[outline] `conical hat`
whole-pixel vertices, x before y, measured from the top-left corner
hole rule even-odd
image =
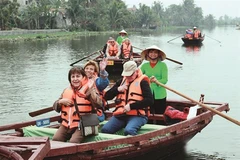
[[[118,33],[120,34],[121,33],[127,34],[128,33],[124,30],[122,30]]]
[[[148,60],[147,53],[150,51],[148,50],[154,49],[160,51],[159,58],[161,61],[165,60],[166,59],[166,55],[160,48],[155,45],[151,45],[153,46],[148,47],[144,50],[142,51],[141,55],[142,59]]]

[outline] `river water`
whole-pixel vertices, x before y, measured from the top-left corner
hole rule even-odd
[[[109,35],[79,37],[69,40],[49,40],[30,42],[0,42],[0,86],[1,90],[0,97],[0,123],[1,125],[35,119],[28,115],[29,112],[43,108],[50,107],[53,103],[60,95],[63,90],[69,83],[67,79],[67,75],[70,68],[69,64],[73,63],[82,57],[102,48],[109,36],[117,37],[117,35],[109,33]],[[240,91],[240,75],[238,69],[240,58],[239,49],[240,51],[240,31],[233,26],[227,27],[218,27],[211,30],[203,29],[202,33],[206,35],[203,45],[199,47],[185,47],[180,38],[175,38],[184,33],[182,30],[173,32],[155,33],[151,32],[147,33],[133,33],[129,35],[133,45],[139,48],[144,48],[154,44],[157,45],[165,51],[167,57],[184,63],[181,65],[165,60],[169,70],[169,80],[167,85],[177,91],[193,99],[198,100],[201,94],[205,94],[205,101],[227,102],[230,106],[230,111],[226,114],[234,119],[239,120]],[[216,115],[211,123],[199,133],[187,144],[186,149],[188,155],[186,159],[191,160],[219,159],[234,160],[240,160],[240,154],[239,150],[240,142],[240,127],[226,119]],[[168,99],[184,99],[168,90]],[[38,117],[39,118],[58,114],[55,112],[51,112]],[[82,65],[85,61],[81,61],[78,65]],[[133,49],[138,52],[139,50]]]

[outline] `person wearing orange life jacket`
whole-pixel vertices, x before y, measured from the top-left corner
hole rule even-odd
[[[74,67],[69,70],[68,77],[68,79],[70,83],[70,86],[65,89],[58,100],[54,102],[53,107],[53,109],[57,111],[57,112],[61,112],[61,121],[62,121],[59,128],[55,134],[54,133],[53,140],[56,141],[60,141],[65,142],[69,140],[69,142],[74,143],[80,143],[82,142],[84,138],[81,133],[81,131],[78,126],[79,126],[79,122],[80,118],[76,111],[76,107],[78,107],[80,114],[89,114],[93,113],[95,108],[102,105],[102,101],[92,80],[88,79],[83,69],[78,67]],[[77,106],[76,106],[73,104],[77,104]]]
[[[187,38],[192,39],[193,37],[193,31],[191,29],[187,29],[189,30],[186,30],[186,33],[184,37]]]
[[[105,53],[107,58],[114,58],[118,59],[120,54],[119,49],[118,43],[111,37],[110,37],[107,43],[106,50],[106,52]]]
[[[127,38],[125,38],[122,43],[120,50],[121,54],[120,52],[120,57],[123,59],[131,59],[133,58],[132,51],[133,53],[133,48],[131,43],[129,39]]]
[[[90,60],[84,65],[84,70],[86,74],[89,79],[93,79],[101,97],[101,99],[104,93],[104,89],[109,85],[108,73],[105,69],[107,65],[107,59],[105,58],[103,58],[103,60],[99,62],[99,66],[98,66],[97,62]],[[99,121],[101,122],[105,120],[105,116],[103,110],[104,112],[104,103],[102,107],[101,105],[97,110],[97,113]],[[100,75],[99,73],[99,69],[100,67]],[[103,98],[103,103],[105,102]],[[101,76],[98,76],[99,75]]]
[[[102,128],[102,133],[108,133],[113,134],[123,128],[124,128],[124,135],[137,135],[137,131],[144,125],[148,122],[148,112],[149,106],[153,104],[153,96],[150,89],[149,83],[149,79],[144,75],[143,75],[141,71],[137,66],[136,62],[132,61],[127,61],[129,62],[124,63],[123,67],[122,78],[117,81],[114,86],[105,93],[104,98],[106,100],[110,100],[117,96],[115,101],[116,105],[116,109],[113,113],[113,115],[110,119]]]
[[[197,39],[201,37],[201,33],[200,30],[197,29],[197,27],[193,27],[193,38]]]

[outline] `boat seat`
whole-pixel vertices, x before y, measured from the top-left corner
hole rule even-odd
[[[28,126],[23,128],[24,137],[49,137],[52,141],[53,136],[57,130],[56,128],[48,128],[32,126]],[[90,136],[86,138],[85,138],[84,142],[98,141],[102,140],[111,139],[120,138],[124,137],[124,129],[121,129],[121,130],[114,134],[99,133],[98,135],[94,136]],[[156,130],[161,129],[167,127],[162,125],[148,124],[146,124],[140,128],[138,132],[138,134],[143,134],[147,132]],[[100,123],[99,131],[101,131],[102,126],[106,123],[108,122],[106,121],[104,121]]]

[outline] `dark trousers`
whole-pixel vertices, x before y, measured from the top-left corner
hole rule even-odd
[[[150,113],[153,114],[163,114],[165,112],[166,106],[166,98],[162,98],[164,99],[154,99],[154,103],[151,107],[150,105]],[[153,124],[165,124],[161,122],[163,121],[157,121],[149,120],[148,123]]]

